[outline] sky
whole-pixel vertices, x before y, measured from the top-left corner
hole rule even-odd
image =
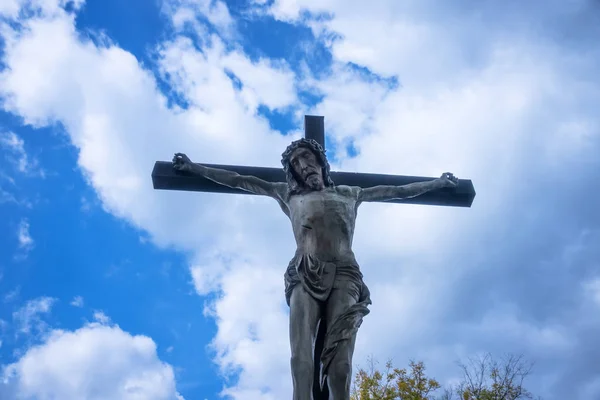
[[[184,152],[197,162],[280,167],[280,155],[291,141],[301,137],[304,114],[325,115],[328,156],[334,170],[436,177],[446,170],[474,182],[477,195],[471,208],[384,204],[361,205],[353,246],[374,302],[359,331],[354,359],[355,367],[365,366],[369,357],[404,367],[412,359],[425,361],[428,373],[447,386],[461,377],[457,362],[488,352],[495,356],[522,354],[535,364],[526,388],[548,400],[600,400],[600,139],[600,4],[593,0],[470,1],[382,0],[370,3],[352,0],[0,0],[0,399],[194,399],[277,400],[291,396],[287,311],[282,275],[295,250],[290,224],[273,200],[259,197],[153,190],[150,175],[155,160],[170,161],[174,152]]]

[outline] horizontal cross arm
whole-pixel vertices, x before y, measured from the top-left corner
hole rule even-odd
[[[188,175],[184,173],[174,171],[171,162],[165,162],[157,161],[152,172],[153,189],[193,191],[220,193],[249,194],[249,192],[239,189],[235,189],[224,186],[202,177]],[[475,196],[475,191],[471,180],[460,179],[457,188],[447,188],[434,190],[413,198],[389,200],[385,202],[398,203],[447,206],[470,207]],[[334,183],[338,185],[359,186],[365,188],[380,185],[394,185],[399,186],[416,182],[430,181],[436,178],[364,173],[340,172],[331,171],[331,176]],[[208,167],[225,169],[236,172],[242,175],[252,175],[270,182],[285,182],[285,174],[281,168],[202,164]]]
[[[234,189],[221,185],[202,177],[188,175],[184,173],[174,171],[171,162],[157,161],[152,172],[153,189],[193,191],[220,193],[251,194],[243,190]],[[457,188],[447,188],[434,190],[413,198],[391,200],[385,202],[447,206],[470,207],[475,196],[475,191],[471,180],[460,179]],[[399,186],[416,182],[430,181],[436,178],[363,173],[340,172],[331,171],[331,177],[336,185],[359,186],[365,188],[380,185],[394,185]],[[276,168],[241,166],[202,164],[208,167],[224,169],[236,172],[242,175],[252,175],[270,182],[285,182],[285,174],[281,168]]]

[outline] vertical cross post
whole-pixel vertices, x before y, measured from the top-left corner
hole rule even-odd
[[[313,139],[325,149],[324,122],[324,116],[305,115],[304,124],[304,137],[307,139]],[[320,382],[321,370],[321,363],[320,356],[323,350],[323,346],[325,330],[324,322],[322,319],[319,323],[319,327],[317,335],[319,336],[315,342],[315,350],[316,358],[313,360],[314,366],[313,372],[314,376],[313,378],[315,382]],[[322,391],[318,384],[313,387],[313,399],[318,400],[325,399],[329,397],[328,389],[326,384]]]
[[[324,117],[322,116],[305,115],[304,125],[305,137],[307,139],[312,139],[316,141],[325,149],[324,124]]]

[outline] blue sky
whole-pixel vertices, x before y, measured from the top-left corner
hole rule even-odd
[[[594,1],[450,2],[382,0],[373,5],[337,0],[214,1],[202,0],[119,1],[7,0],[0,3],[0,296],[0,398],[173,399],[279,399],[289,397],[291,387],[283,272],[295,249],[289,223],[272,200],[254,197],[153,191],[150,178],[153,162],[183,150],[196,162],[277,166],[284,147],[301,134],[303,114],[324,115],[330,160],[337,170],[436,176],[447,170],[474,181],[478,194],[471,209],[375,204],[361,205],[354,246],[374,303],[359,333],[354,363],[364,366],[369,356],[406,365],[409,359],[424,360],[431,374],[448,386],[461,376],[456,362],[483,353],[522,353],[536,364],[527,387],[547,399],[599,399],[600,303],[599,118],[600,10]]]

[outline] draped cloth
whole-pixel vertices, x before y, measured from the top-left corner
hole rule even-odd
[[[326,391],[325,383],[328,369],[335,355],[339,345],[344,341],[348,341],[355,336],[362,322],[363,317],[369,313],[368,307],[371,303],[369,290],[363,281],[363,277],[353,254],[343,258],[329,259],[309,254],[298,252],[290,262],[284,275],[286,300],[289,307],[293,289],[299,284],[316,300],[325,305],[328,299],[332,289],[350,289],[355,288],[357,301],[332,321],[326,321],[326,316],[322,312],[314,347],[315,375],[314,387],[318,387],[320,392]]]

